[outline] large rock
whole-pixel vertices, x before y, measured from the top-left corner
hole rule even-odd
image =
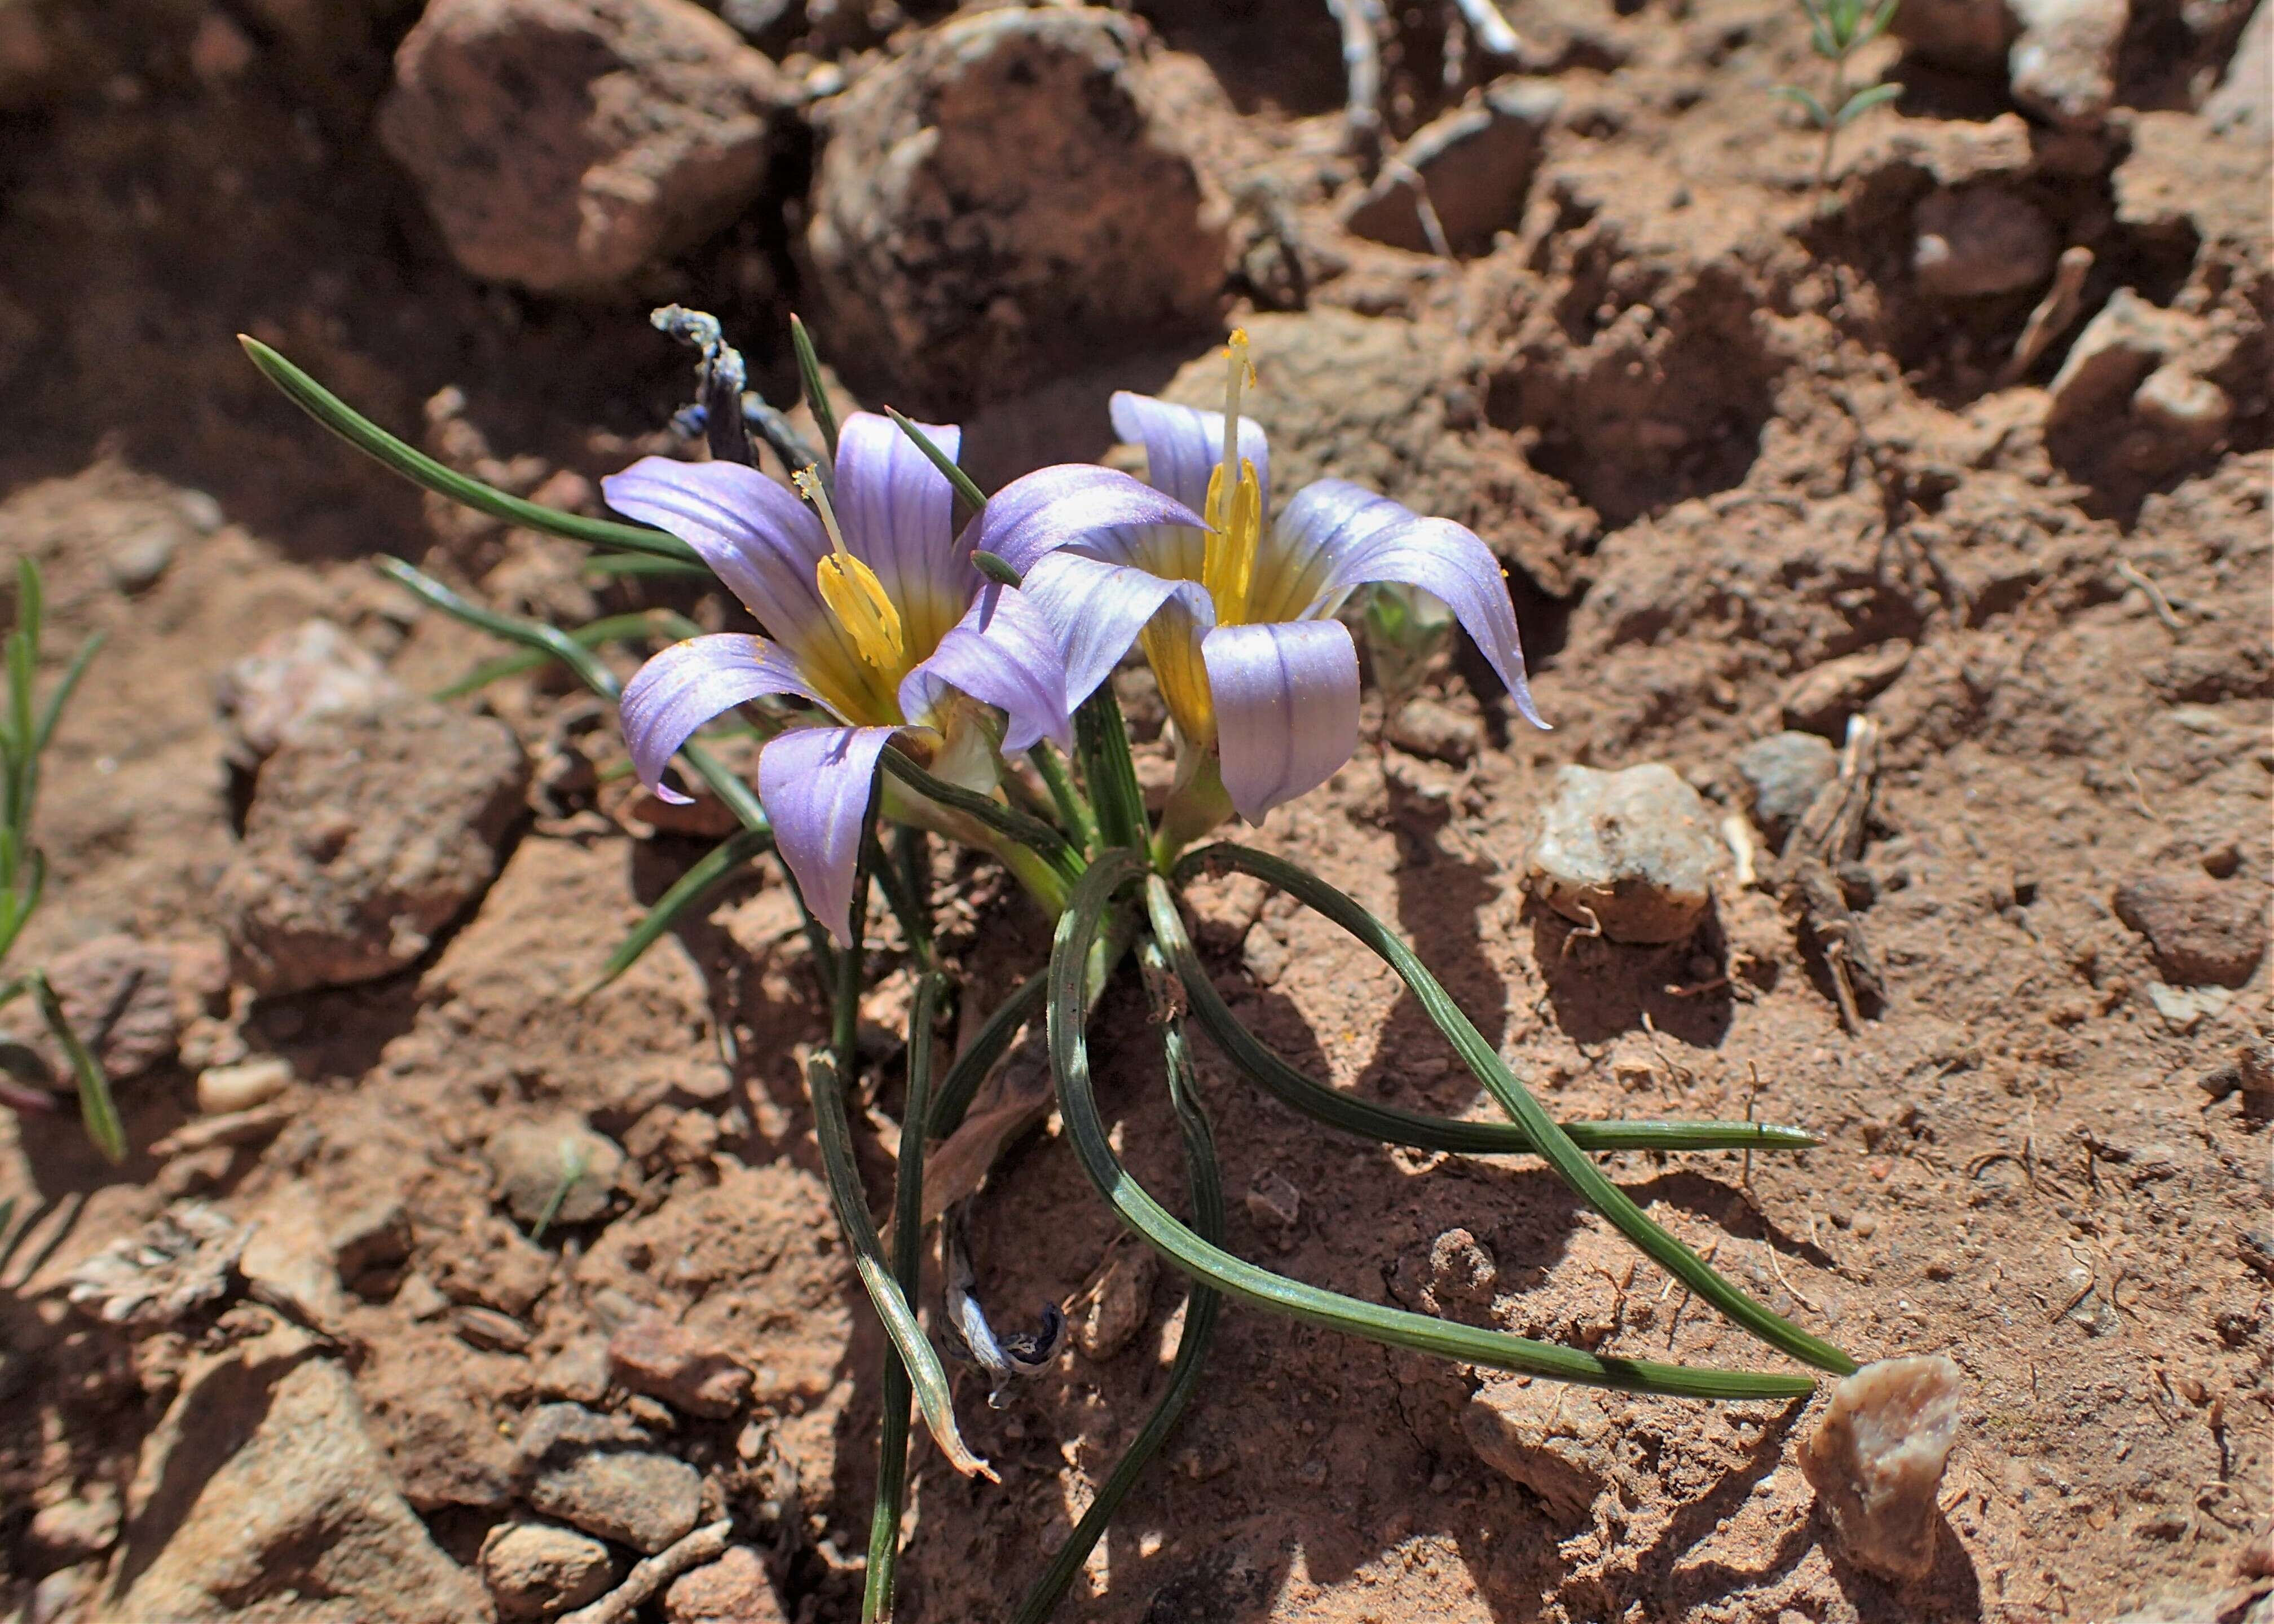
[[[764,181],[772,118],[787,94],[772,64],[718,19],[686,0],[433,0],[396,53],[395,82],[378,120],[382,142],[413,175],[453,253],[470,273],[548,292],[603,288],[697,240],[751,201]]]
[[[129,1079],[174,1056],[180,1032],[176,955],[164,946],[117,932],[93,938],[52,959],[46,968],[68,1025],[92,1049],[112,1081]],[[34,1041],[60,1076],[69,1077],[68,1059],[42,1029]]]
[[[1214,321],[1226,255],[1224,214],[1147,88],[1141,26],[1103,9],[997,10],[958,18],[922,35],[909,52],[861,78],[831,115],[806,242],[829,306],[830,339],[850,366],[951,411],[1017,394],[1069,365],[1098,363],[1102,342],[1129,348]]]
[[[370,981],[402,969],[423,956],[436,934],[480,897],[498,871],[501,841],[521,811],[529,769],[513,733],[502,723],[427,705],[407,705],[375,717],[315,721],[301,740],[277,751],[261,773],[248,816],[245,844],[221,883],[219,903],[230,935],[233,970],[259,994],[274,995]]]
[[[1939,1517],[1937,1496],[1949,1451],[1955,1441],[1961,1416],[1959,1369],[1946,1356],[1889,1359],[1867,1365],[1834,1385],[1824,1417],[1799,1449],[1800,1463],[1849,1555],[1859,1565],[1891,1579],[1916,1582],[1931,1572]]]
[[[1562,1383],[1505,1381],[1485,1387],[1472,1397],[1462,1416],[1462,1429],[1481,1461],[1537,1495],[1556,1516],[1569,1522],[1579,1516],[1618,1475],[1612,1423],[1601,1400],[1595,1393]]]
[[[1354,234],[1419,252],[1432,249],[1418,206],[1412,177],[1419,176],[1449,248],[1460,254],[1476,253],[1489,248],[1494,232],[1517,224],[1547,132],[1562,105],[1562,91],[1550,82],[1517,79],[1497,82],[1424,126],[1399,148],[1397,161],[1353,199],[1344,211],[1344,223]]]
[[[2233,417],[2233,402],[2225,390],[2202,373],[2211,365],[2201,357],[2215,353],[2204,318],[2187,311],[2156,307],[2128,288],[2119,288],[2078,336],[2050,386],[2046,427],[2048,443],[2065,461],[2098,470],[2153,476],[2175,470],[2202,455],[2220,441]]]
[[[2009,86],[2015,100],[2067,126],[2083,128],[2097,127],[2113,103],[2118,53],[2130,18],[2129,0],[2008,0],[2022,28],[2009,52]]]
[[[131,1493],[124,1546],[98,1617],[105,1624],[459,1624],[492,1616],[482,1586],[440,1551],[394,1487],[380,1454],[365,1436],[354,1387],[338,1363],[310,1355],[305,1335],[280,1331],[197,1366],[146,1447]]]
[[[318,719],[331,716],[370,717],[405,701],[405,691],[387,674],[378,658],[333,621],[316,617],[267,638],[225,670],[216,685],[215,703],[228,740],[227,756],[237,767],[254,768],[284,743],[297,741]]]
[[[1619,943],[1657,944],[1683,940],[1696,928],[1712,902],[1713,884],[1728,859],[1708,809],[1696,790],[1664,763],[1647,763],[1613,773],[1576,765],[1559,768],[1530,861],[1528,885],[1533,893],[1558,913]]]
[[[644,1433],[627,1422],[565,1403],[540,1406],[520,1440],[526,1499],[539,1511],[591,1533],[650,1554],[661,1550],[695,1529],[701,1511],[701,1479],[691,1465],[641,1447]]]
[[[787,1616],[771,1582],[763,1558],[748,1545],[730,1546],[717,1561],[691,1570],[674,1582],[665,1595],[664,1610],[669,1624],[785,1624]]]
[[[2173,984],[2240,987],[2248,982],[2265,953],[2269,940],[2262,891],[2247,884],[2218,882],[2199,875],[2151,874],[2126,882],[2113,893],[2113,908],[2122,922],[2146,937],[2159,969]]]

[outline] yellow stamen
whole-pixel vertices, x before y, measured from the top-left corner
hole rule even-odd
[[[1234,329],[1227,346],[1228,376],[1224,410],[1223,459],[1211,475],[1203,515],[1209,526],[1201,577],[1214,604],[1219,625],[1244,624],[1247,614],[1261,531],[1261,490],[1253,463],[1239,455],[1239,410],[1243,385],[1255,386],[1256,377],[1249,356],[1249,342],[1244,329]]]
[[[907,642],[900,615],[874,570],[847,550],[827,493],[813,467],[793,473],[793,483],[817,509],[833,550],[817,564],[817,586],[823,601],[849,637],[861,661],[891,680],[901,676]]]

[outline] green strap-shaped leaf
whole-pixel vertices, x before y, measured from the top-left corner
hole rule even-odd
[[[919,1291],[922,1231],[922,1172],[930,1099],[934,1018],[941,982],[936,971],[919,978],[907,1035],[907,1078],[895,1184],[893,1268],[901,1293],[912,1302]],[[862,1609],[863,1624],[876,1624],[892,1616],[907,1474],[911,1389],[906,1371],[896,1352],[886,1358],[881,1383],[883,1406],[877,1480],[873,1503]]]
[[[1134,1485],[1195,1395],[1224,1300],[1219,1293],[1193,1278],[1170,1377],[1159,1400],[1014,1615],[1014,1624],[1044,1624]],[[1224,1203],[1213,1136],[1201,1101],[1182,1021],[1156,999],[1155,1014],[1162,1022],[1164,1065],[1183,1141],[1194,1230],[1205,1242],[1220,1247],[1224,1242]],[[1167,981],[1157,951],[1147,944],[1147,966],[1156,986]]]
[[[1085,874],[1058,924],[1050,969],[1049,1030],[1061,1113],[1083,1168],[1119,1218],[1178,1269],[1252,1306],[1371,1340],[1469,1363],[1607,1388],[1713,1399],[1777,1399],[1806,1395],[1814,1387],[1808,1377],[1675,1365],[1652,1361],[1606,1358],[1566,1347],[1382,1306],[1292,1281],[1239,1259],[1192,1231],[1147,1193],[1118,1160],[1097,1108],[1090,1079],[1082,998],[1088,955],[1112,894],[1143,872],[1142,860],[1126,850],[1103,853]]]
[[[1095,816],[1075,784],[1065,760],[1055,745],[1044,739],[1030,748],[1027,755],[1050,796],[1061,824],[1074,845],[1084,853],[1094,849],[1098,837]]]
[[[967,473],[912,420],[904,414],[888,406],[885,409],[891,418],[947,479],[960,498],[975,512],[985,507],[986,496]]]
[[[292,402],[336,436],[411,482],[472,509],[511,523],[582,543],[685,561],[697,561],[695,552],[680,539],[651,528],[585,517],[529,502],[462,474],[406,443],[362,416],[273,349],[242,334],[239,341],[254,365]]]
[[[1078,710],[1076,719],[1077,747],[1096,817],[1101,839],[1105,845],[1141,851],[1149,838],[1141,792],[1136,776],[1125,720],[1110,680],[1100,685]]]
[[[818,357],[809,332],[800,318],[793,313],[790,319],[792,342],[808,407],[824,439],[826,458],[822,466],[823,477],[833,483],[833,463],[839,442],[839,420],[822,377]]]
[[[680,631],[675,628],[685,618],[667,611],[647,610],[598,619],[562,634],[580,647],[592,650],[607,642],[666,635],[685,636],[699,635],[699,631]],[[433,697],[440,703],[461,697],[511,677],[544,667],[556,658],[550,650],[533,648],[485,662],[463,677],[434,693]]]
[[[1156,875],[1148,877],[1146,900],[1149,922],[1202,1025],[1235,1064],[1284,1103],[1317,1121],[1363,1138],[1434,1151],[1478,1154],[1539,1154],[1525,1129],[1513,1122],[1472,1122],[1415,1112],[1366,1100],[1317,1082],[1267,1046],[1239,1020],[1216,989],[1190,942],[1167,882]],[[1627,1150],[1807,1149],[1821,1143],[1818,1137],[1796,1128],[1743,1122],[1615,1121],[1564,1123],[1564,1131],[1581,1149],[1593,1153]]]
[[[1352,899],[1325,882],[1280,858],[1226,842],[1192,852],[1177,865],[1171,877],[1181,883],[1202,869],[1245,872],[1284,891],[1344,929],[1391,966],[1479,1080],[1531,1138],[1538,1152],[1564,1182],[1657,1263],[1730,1320],[1771,1346],[1809,1365],[1845,1376],[1857,1368],[1855,1361],[1839,1348],[1798,1327],[1741,1292],[1680,1241],[1656,1224],[1597,1168],[1529,1093],[1402,939]]]

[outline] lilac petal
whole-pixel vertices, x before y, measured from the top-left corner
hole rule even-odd
[[[704,724],[736,705],[763,695],[789,694],[819,702],[792,661],[779,647],[742,633],[697,636],[672,646],[646,660],[625,688],[619,702],[622,730],[640,781],[666,802],[684,804],[690,799],[664,783],[662,774],[675,752]]]
[[[841,425],[834,464],[833,504],[849,550],[870,565],[900,613],[910,650],[929,652],[962,614],[976,579],[968,564],[968,547],[958,543],[953,526],[953,490],[946,477],[892,420],[877,414],[855,411]],[[952,460],[960,453],[960,430],[953,425],[918,425]]]
[[[1269,810],[1322,784],[1346,763],[1358,743],[1359,671],[1355,647],[1348,629],[1336,620],[1220,627],[1205,636],[1202,646],[1216,718],[1222,778],[1235,808],[1251,823],[1260,823]]]
[[[1111,672],[1157,612],[1172,600],[1179,601],[1203,630],[1214,626],[1214,605],[1198,583],[1159,576],[1140,568],[1098,560],[1071,551],[1044,554],[1027,571],[1022,591],[1041,613],[1055,635],[1064,671],[1064,686],[1069,708],[1078,708]]]
[[[1223,458],[1224,412],[1199,410],[1126,391],[1112,395],[1109,407],[1115,432],[1125,441],[1143,444],[1148,455],[1148,483],[1197,511],[1203,509],[1211,475]],[[1239,425],[1239,455],[1254,465],[1264,501],[1264,511],[1269,512],[1269,475],[1268,440],[1261,425],[1243,414]]]
[[[775,638],[800,648],[829,622],[816,587],[816,567],[830,546],[817,515],[796,495],[754,469],[733,462],[689,463],[651,455],[601,482],[606,504],[627,517],[660,528],[688,543]]]
[[[1325,478],[1300,491],[1281,516],[1274,535],[1272,613],[1321,613],[1329,599],[1359,584],[1395,581],[1426,590],[1446,604],[1505,684],[1519,712],[1535,726],[1546,727],[1529,693],[1518,631],[1502,567],[1485,543],[1471,530],[1445,519],[1419,517],[1401,505],[1345,481]]]
[[[866,826],[878,757],[897,729],[877,726],[852,728],[822,727],[795,729],[779,735],[765,744],[759,759],[758,790],[779,848],[808,906],[841,946],[850,944],[854,872]]]
[[[976,596],[963,620],[945,635],[930,658],[913,670],[900,686],[899,699],[903,715],[916,720],[928,715],[938,701],[942,686],[952,687],[1005,713],[1007,726],[1001,746],[1005,752],[1024,751],[1046,736],[1070,747],[1072,726],[1058,641],[1048,619],[1021,591],[990,583]]]
[[[1118,562],[1137,563],[1131,551],[1136,538],[1156,525],[1201,526],[1201,516],[1181,503],[1117,470],[1085,465],[1059,464],[1023,476],[995,493],[965,535],[976,547],[1000,556],[1023,574],[1043,556],[1061,548],[1078,545]]]

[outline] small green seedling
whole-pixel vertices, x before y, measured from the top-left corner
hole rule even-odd
[[[41,901],[46,865],[29,831],[38,789],[40,763],[63,710],[102,641],[98,634],[85,643],[42,705],[35,703],[36,673],[43,626],[44,586],[37,564],[26,558],[17,563],[16,625],[0,646],[0,663],[5,666],[5,703],[0,703],[0,959],[4,960]],[[43,970],[0,976],[0,1006],[27,995],[74,1075],[85,1130],[98,1150],[114,1164],[125,1157],[124,1134],[107,1077],[92,1049],[72,1027]],[[7,1068],[17,1085],[0,1090],[0,1099],[20,1107],[35,1107],[46,1095],[12,1064]],[[30,1050],[12,1051],[45,1067]]]
[[[1775,94],[1799,105],[1823,136],[1814,188],[1821,199],[1827,186],[1837,132],[1864,112],[1901,94],[1901,86],[1881,82],[1849,91],[1847,79],[1849,56],[1886,32],[1896,13],[1899,0],[1880,0],[1874,5],[1864,0],[1798,0],[1811,23],[1811,46],[1815,53],[1833,64],[1829,95],[1821,102],[1807,90],[1793,86],[1779,86]]]

